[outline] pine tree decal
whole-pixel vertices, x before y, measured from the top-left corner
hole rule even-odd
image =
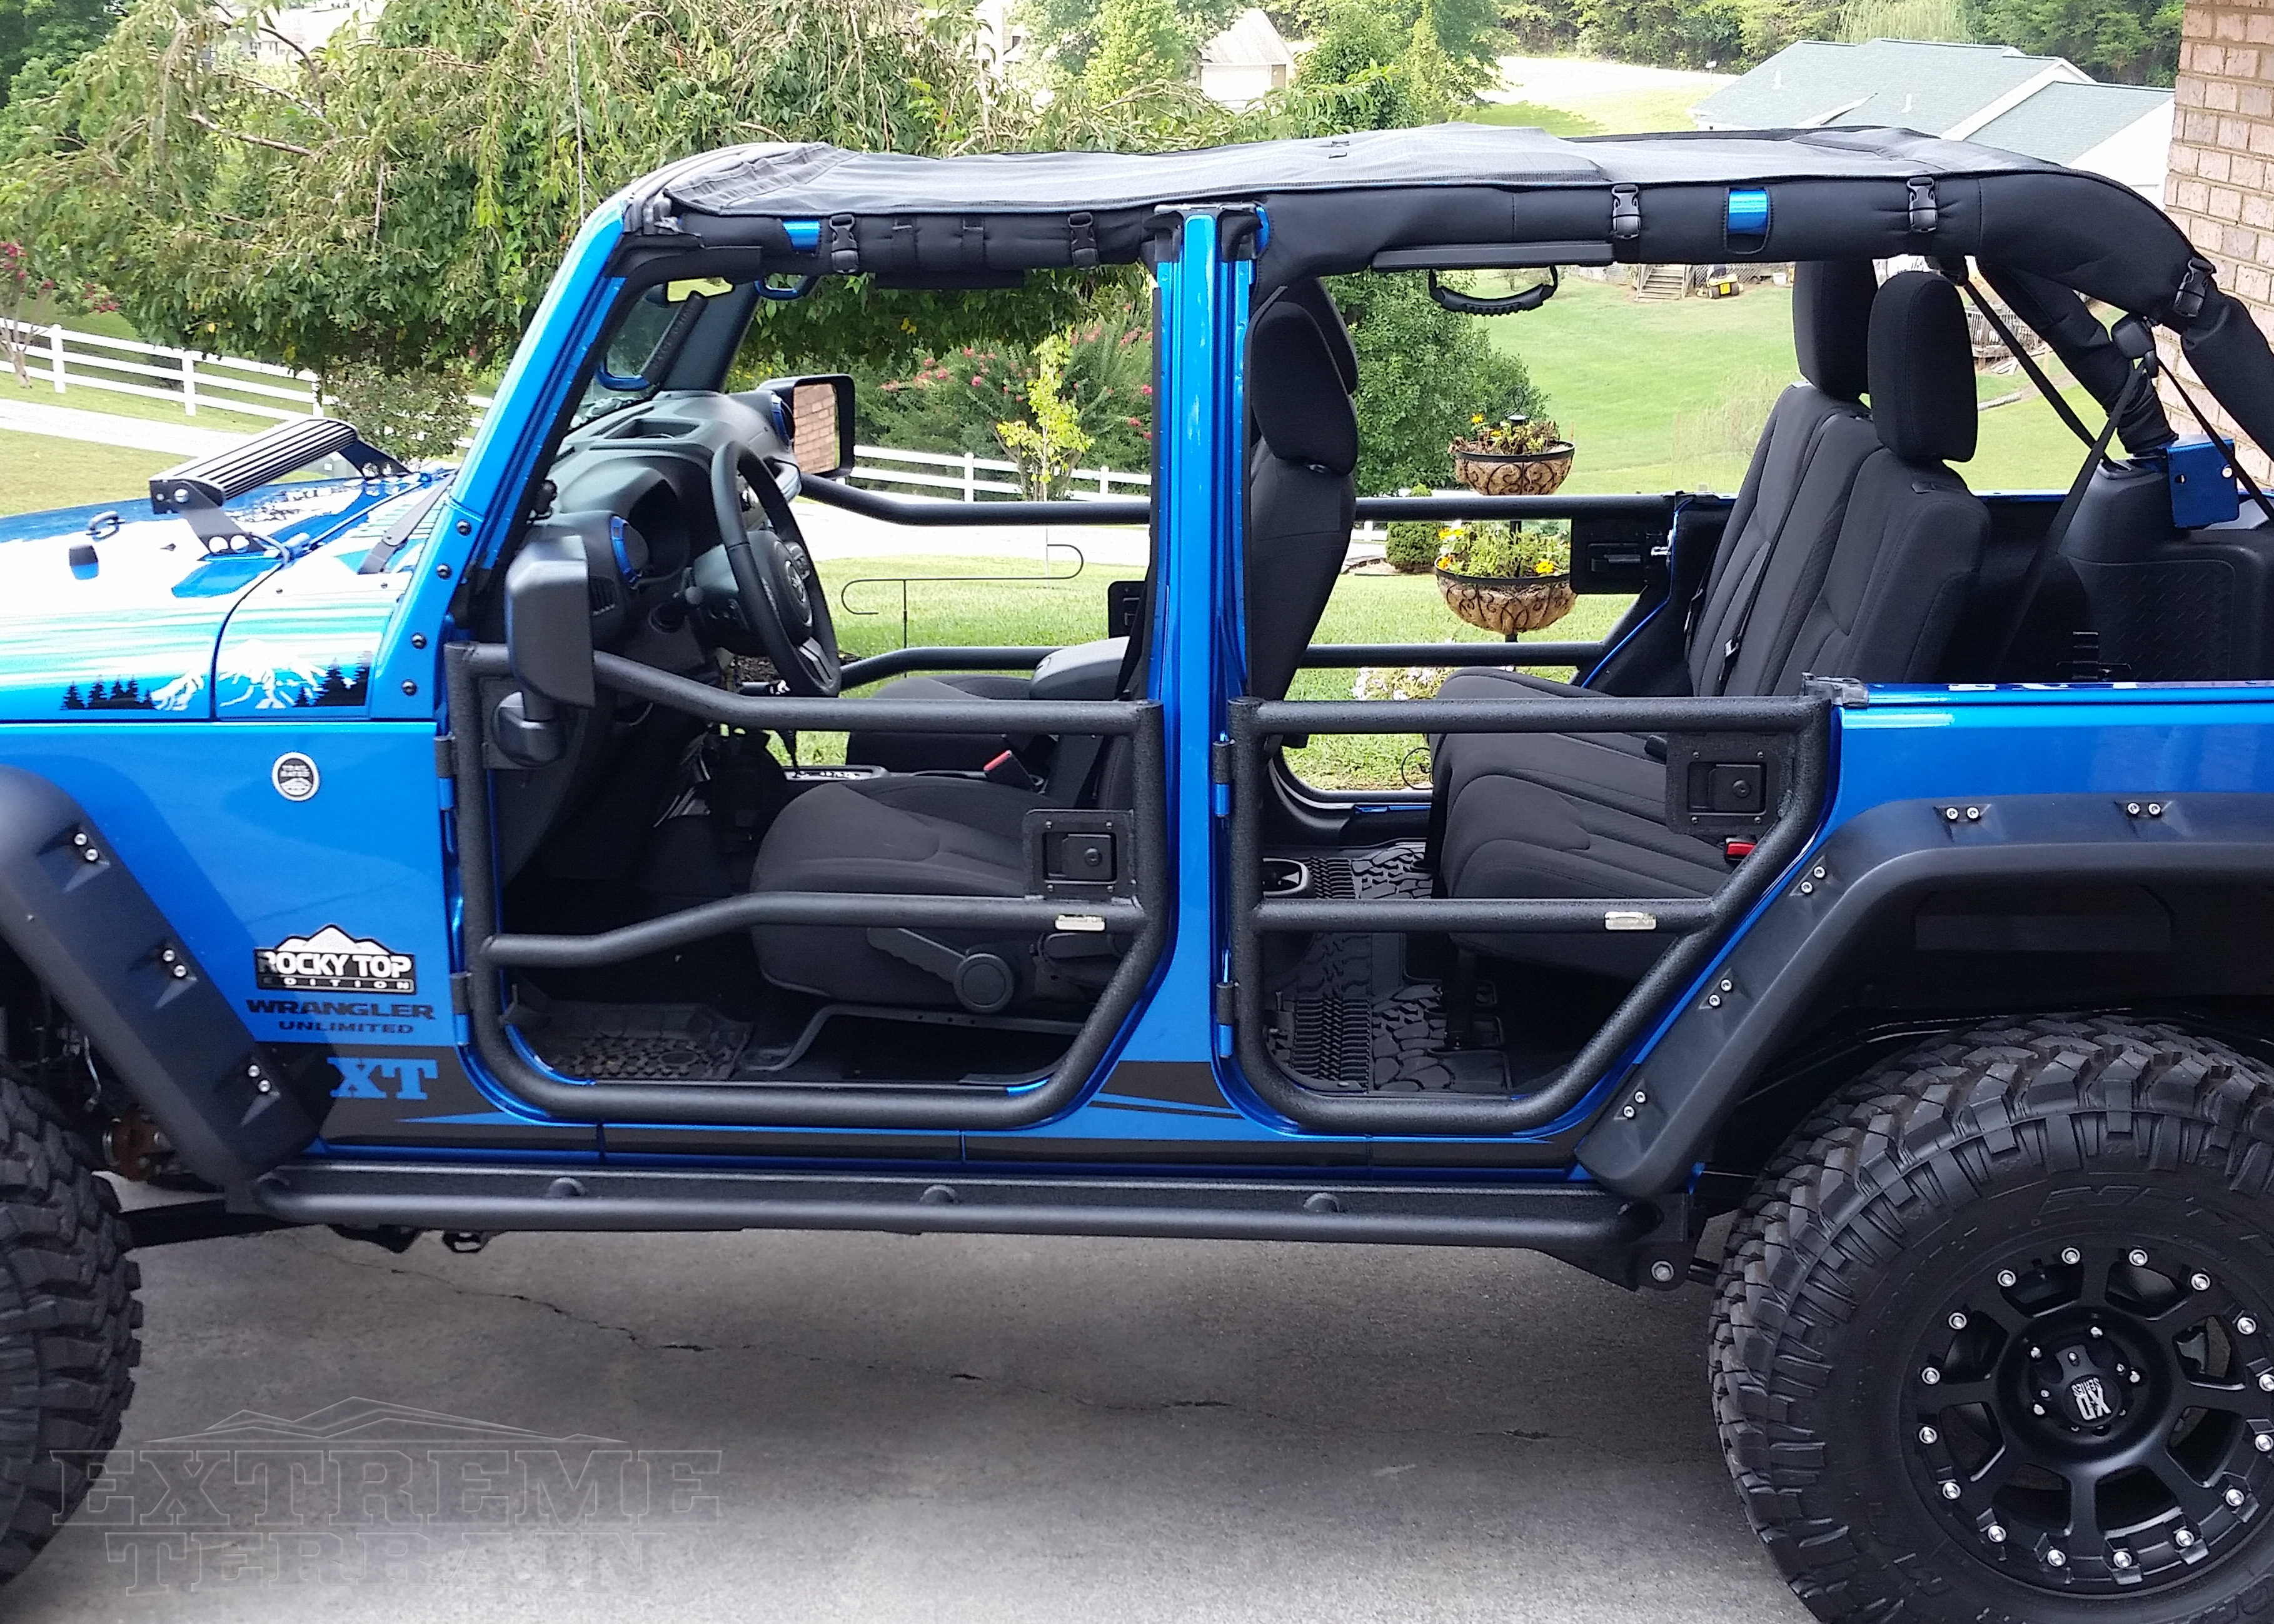
[[[82,695],[79,683],[75,680],[68,687],[62,701],[62,709],[72,710],[87,709],[87,703]]]

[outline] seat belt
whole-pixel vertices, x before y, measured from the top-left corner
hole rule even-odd
[[[2039,539],[2017,588],[2015,599],[1986,669],[1994,680],[2002,680],[2008,656],[2037,594],[2044,575],[2063,540],[2096,471],[2101,466],[2121,416],[2154,375],[2153,349],[2135,363],[2135,370],[2108,409],[2107,417],[2058,510]]]
[[[2096,438],[2028,352],[2027,348],[1963,271],[1962,263],[1958,274],[1950,276],[1964,291],[2034,386],[2082,443],[2092,445]],[[1945,275],[1952,275],[1949,267],[1945,267]]]

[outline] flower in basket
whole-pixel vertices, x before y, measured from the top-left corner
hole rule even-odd
[[[1562,577],[1570,574],[1569,527],[1562,523],[1519,524],[1503,521],[1472,521],[1441,530],[1441,546],[1435,568],[1444,573],[1474,578],[1502,579]]]
[[[1553,419],[1533,419],[1522,416],[1509,416],[1488,425],[1481,415],[1472,415],[1470,436],[1454,447],[1457,450],[1494,455],[1535,455],[1560,448],[1567,443]]]

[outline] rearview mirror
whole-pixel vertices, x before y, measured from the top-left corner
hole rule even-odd
[[[517,690],[502,696],[491,715],[492,737],[501,753],[525,766],[545,765],[561,758],[566,748],[556,705],[591,708],[596,703],[588,565],[584,544],[574,536],[538,532],[531,536],[505,573],[506,643]]]
[[[789,417],[792,454],[802,475],[826,476],[850,470],[855,462],[855,404],[853,380],[847,375],[833,374],[772,380],[768,386],[784,403]]]

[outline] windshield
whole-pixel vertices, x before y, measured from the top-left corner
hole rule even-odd
[[[580,425],[621,407],[648,399],[660,386],[704,308],[712,300],[734,292],[734,285],[717,278],[674,281],[647,289],[624,307],[605,344],[601,357],[573,418]]]

